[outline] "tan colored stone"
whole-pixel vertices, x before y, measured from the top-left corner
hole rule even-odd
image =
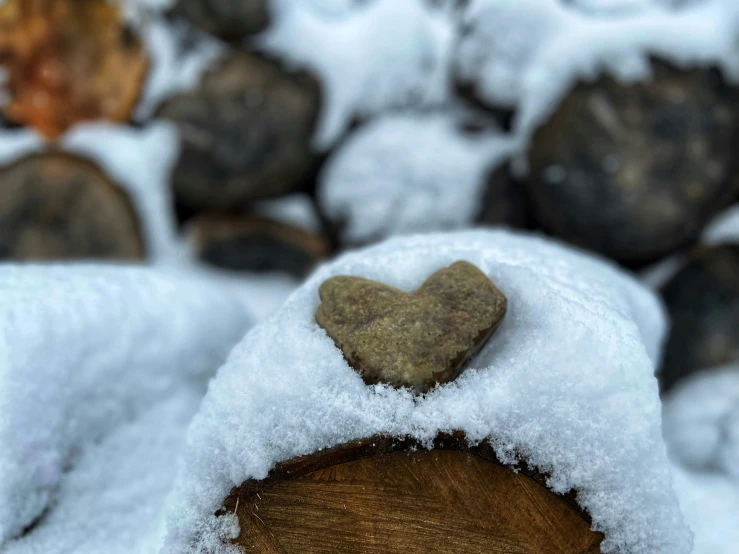
[[[354,276],[337,276],[324,281],[319,290],[321,302],[314,317],[342,351],[349,364],[360,373],[367,384],[386,383],[396,387],[409,387],[422,394],[437,384],[449,382],[457,377],[468,360],[477,353],[493,333],[506,313],[507,299],[484,273],[468,262],[459,261],[434,273],[413,295],[378,282]]]

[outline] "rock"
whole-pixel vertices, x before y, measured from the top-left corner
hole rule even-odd
[[[367,384],[386,383],[396,387],[409,387],[420,393],[425,393],[438,383],[445,383],[455,379],[467,361],[478,352],[495,330],[506,313],[507,299],[481,271],[470,263],[460,261],[436,272],[412,295],[381,283],[354,276],[337,276],[324,281],[319,290],[321,302],[314,318],[343,352],[349,364],[360,373]]]
[[[184,17],[190,22],[211,34],[230,41],[238,41],[245,37],[262,31],[268,27],[271,18],[269,0],[180,0],[173,9],[173,13]]]
[[[240,210],[253,200],[280,195],[300,188],[305,180],[311,177],[314,160],[311,143],[320,107],[320,89],[316,80],[302,72],[290,72],[274,62],[258,55],[245,52],[236,52],[223,60],[221,64],[205,75],[196,90],[172,98],[159,109],[158,115],[174,121],[179,128],[182,140],[182,152],[173,176],[173,188],[179,204],[199,209]]]
[[[0,259],[7,260],[113,259],[124,260],[144,259],[145,254],[140,224],[129,197],[92,163],[72,155],[57,153],[45,153],[28,156],[0,170]]]
[[[200,216],[193,221],[191,235],[198,257],[206,263],[229,270],[262,272],[269,271],[283,271],[302,278],[321,260],[327,257],[331,250],[329,242],[320,234],[302,230],[287,224],[264,218],[252,216],[233,217],[225,216]]]
[[[666,283],[661,292],[669,312],[672,325],[664,352],[662,367],[658,376],[663,392],[667,392],[679,381],[698,371],[720,366],[739,359],[739,244],[725,244],[720,246],[697,249],[682,270]]]
[[[718,72],[711,69],[678,70],[664,63],[654,61],[652,81],[626,86],[605,75],[594,84],[579,84],[561,104],[554,115],[533,136],[529,155],[530,169],[527,185],[535,214],[541,226],[555,235],[631,266],[643,265],[662,258],[694,241],[707,221],[737,194],[737,163],[734,151],[738,136],[738,90],[725,85]]]
[[[75,123],[88,120],[103,119],[120,122],[129,120],[140,96],[149,65],[148,57],[140,39],[126,20],[119,4],[102,0],[7,0],[0,7],[0,67],[6,69],[9,100],[2,108],[10,121],[34,127],[49,138],[56,138]]]

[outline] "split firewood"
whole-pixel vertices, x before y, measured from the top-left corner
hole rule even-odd
[[[724,244],[714,247],[701,247],[692,253],[686,265],[666,283],[661,292],[670,316],[671,326],[663,357],[662,367],[658,375],[663,392],[670,390],[676,383],[696,372],[736,362],[739,358],[739,244]]]
[[[327,239],[319,234],[299,229],[283,223],[260,217],[250,216],[199,216],[191,222],[191,237],[198,257],[205,262],[214,266],[230,270],[259,272],[274,271],[282,271],[302,278],[321,260],[329,255],[331,248]]]
[[[270,0],[180,0],[173,9],[173,13],[182,16],[195,25],[212,34],[225,40],[238,41],[249,35],[257,33],[263,30],[270,24]]]
[[[238,211],[246,208],[249,202],[257,199],[276,196],[298,189],[311,177],[315,158],[311,145],[320,105],[320,89],[316,80],[305,73],[289,71],[273,61],[252,53],[235,52],[205,76],[197,89],[171,99],[160,108],[159,115],[175,122],[178,126],[182,141],[182,152],[173,176],[174,191],[179,203],[194,208]]]
[[[471,447],[461,434],[437,436],[433,450],[426,450],[414,440],[372,437],[278,464],[264,480],[249,480],[232,490],[218,515],[238,518],[240,533],[233,542],[247,552],[294,554],[305,552],[335,552],[376,554],[415,553],[464,554],[469,553],[518,554],[599,554],[603,535],[590,529],[590,519],[578,506],[573,495],[559,496],[547,490],[543,476],[524,467],[514,470],[499,463],[489,443]]]
[[[145,254],[140,223],[130,200],[124,191],[114,183],[92,162],[72,155],[59,153],[44,153],[28,156],[0,170],[0,259],[9,260],[112,259],[126,260],[143,259]]]
[[[552,117],[534,135],[530,150],[530,173],[527,183],[535,214],[540,224],[553,234],[629,265],[642,265],[659,259],[694,241],[707,221],[736,194],[739,172],[734,150],[739,130],[739,90],[726,84],[716,70],[706,68],[684,71],[654,60],[652,80],[630,85],[605,76],[590,84],[579,84],[560,105]]]
[[[7,86],[10,97],[3,109],[7,118],[16,123],[33,126],[49,138],[56,138],[76,122],[98,119],[128,121],[139,98],[148,67],[148,59],[140,39],[124,18],[119,4],[105,0],[7,0],[0,8],[0,66],[7,71]]]

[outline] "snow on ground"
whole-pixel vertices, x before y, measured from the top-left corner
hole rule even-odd
[[[719,474],[689,472],[676,465],[673,469],[673,485],[677,495],[685,518],[695,537],[695,544],[692,554],[735,554],[739,540],[739,483]]]
[[[323,84],[324,102],[315,144],[320,148],[327,148],[337,140],[354,116],[372,114],[395,107],[433,105],[447,101],[450,91],[449,66],[454,34],[453,20],[445,10],[434,10],[423,0],[376,0],[360,3],[275,0],[276,14],[275,21],[259,40],[260,46],[298,66],[314,71]]]
[[[158,554],[164,532],[163,507],[175,475],[174,467],[185,445],[186,428],[202,397],[200,392],[185,390],[153,406],[135,420],[123,424],[98,443],[87,448],[61,482],[53,508],[24,537],[9,543],[3,553],[8,554],[99,554],[103,551],[107,554]]]
[[[671,458],[692,470],[722,472],[736,480],[739,488],[739,365],[699,372],[684,382],[664,400],[663,413],[663,433]]]
[[[320,178],[318,194],[320,204],[327,215],[341,224],[343,239],[350,243],[364,243],[395,234],[458,228],[471,225],[480,211],[487,175],[497,166],[503,163],[514,149],[512,140],[499,132],[487,130],[473,136],[463,133],[455,116],[450,112],[432,113],[404,113],[392,114],[373,120],[354,133],[329,160]]]
[[[182,387],[195,385],[202,387],[247,328],[251,320],[236,297],[213,283],[144,267],[107,265],[7,265],[0,266],[0,405],[0,532],[0,543],[18,533],[47,509],[67,470],[86,447]]]
[[[660,431],[660,405],[651,356],[655,358],[666,326],[657,298],[612,265],[543,239],[497,231],[469,231],[399,238],[345,255],[320,269],[272,316],[250,331],[217,374],[189,431],[188,446],[168,510],[168,533],[163,553],[230,552],[220,541],[234,529],[213,515],[231,488],[249,478],[264,478],[274,463],[352,440],[380,433],[412,436],[427,442],[440,431],[464,430],[472,442],[491,437],[502,460],[510,463],[520,457],[551,475],[547,484],[558,493],[577,488],[579,502],[591,513],[595,528],[605,531],[604,552],[689,553],[692,542],[671,488],[669,468]],[[432,272],[462,258],[480,267],[508,297],[509,312],[493,338],[456,382],[444,385],[416,400],[408,391],[366,386],[314,319],[320,282],[335,274],[350,274],[374,279],[413,292]]]

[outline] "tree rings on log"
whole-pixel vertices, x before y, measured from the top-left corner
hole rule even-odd
[[[44,153],[28,156],[0,170],[0,259],[9,260],[113,259],[131,260],[144,258],[144,245],[139,222],[132,204],[125,192],[111,181],[97,166],[85,159],[63,153]]]
[[[179,0],[172,11],[176,14],[182,16],[195,25],[209,33],[228,41],[238,41],[249,35],[262,31],[268,27],[270,20],[270,0]]]
[[[191,238],[199,258],[209,264],[229,270],[262,272],[267,271],[282,271],[302,278],[321,260],[330,254],[330,245],[327,239],[320,235],[306,231],[269,219],[252,216],[239,217],[217,216],[201,216],[191,223]]]
[[[0,8],[0,65],[6,69],[9,101],[3,108],[8,119],[16,123],[33,126],[48,138],[55,138],[77,122],[102,118],[113,121],[128,121],[139,99],[148,68],[148,57],[138,36],[125,20],[119,4],[105,0],[7,0]]]
[[[603,535],[591,530],[589,520],[570,496],[558,496],[547,489],[540,474],[524,469],[515,471],[498,463],[491,447],[485,443],[471,448],[460,434],[438,437],[434,450],[424,450],[416,441],[377,437],[358,441],[279,464],[264,481],[250,480],[234,488],[217,515],[238,518],[241,533],[233,542],[247,552],[294,554],[298,553],[389,554],[397,552],[451,554],[479,553],[520,554],[562,553],[599,554]]]
[[[173,177],[173,187],[179,203],[193,208],[237,211],[253,200],[280,195],[300,188],[311,175],[314,161],[311,144],[320,106],[320,89],[316,80],[302,72],[290,72],[264,57],[244,52],[237,52],[225,59],[217,68],[205,75],[197,89],[173,98],[160,108],[159,115],[172,120],[178,125],[182,141],[182,152]]]
[[[737,159],[734,151],[739,131],[739,95],[736,89],[725,84],[717,71],[712,69],[680,70],[654,60],[652,80],[627,86],[605,75],[593,84],[579,84],[562,103],[552,117],[534,135],[530,150],[530,173],[527,182],[534,210],[539,223],[553,234],[629,265],[636,266],[655,261],[694,241],[705,223],[737,193]]]
[[[682,379],[700,370],[709,369],[739,360],[739,245],[727,244],[711,248],[703,247],[695,251],[684,268],[665,284],[661,292],[670,315],[671,327],[663,356],[662,368],[658,376],[663,392],[667,391]]]

